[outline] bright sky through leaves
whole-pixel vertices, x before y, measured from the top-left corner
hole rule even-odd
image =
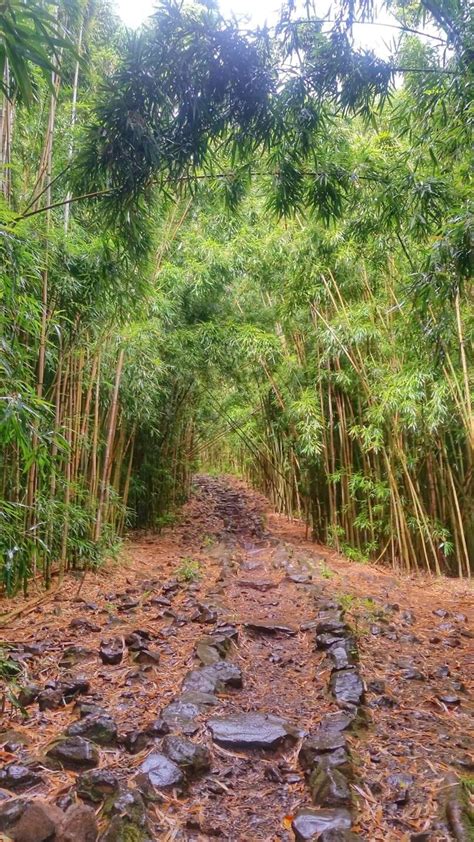
[[[220,7],[225,16],[234,14],[248,20],[250,24],[255,25],[271,24],[276,18],[281,6],[280,0],[220,0]],[[396,34],[395,30],[383,26],[361,25],[354,28],[354,34],[359,45],[375,50],[378,55],[386,55],[389,51],[388,46]],[[120,15],[127,26],[134,28],[138,27],[153,11],[157,0],[117,0],[117,8]],[[380,25],[388,22],[395,23],[394,19],[384,11],[379,18]],[[321,17],[327,13],[327,3],[321,3]]]

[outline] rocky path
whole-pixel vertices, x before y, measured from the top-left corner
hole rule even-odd
[[[143,840],[228,840],[232,842],[289,842],[293,840],[401,840],[405,842],[438,842],[471,839],[466,816],[474,766],[469,752],[470,700],[468,683],[472,640],[467,614],[471,595],[464,584],[400,579],[383,571],[354,564],[305,540],[303,527],[266,511],[266,501],[234,480],[198,476],[194,494],[179,523],[164,536],[138,536],[127,549],[125,562],[81,579],[72,578],[46,600],[28,606],[3,632],[5,640],[0,666],[5,682],[0,778],[0,838],[30,842],[139,842]]]

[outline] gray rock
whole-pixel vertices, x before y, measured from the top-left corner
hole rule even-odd
[[[275,749],[284,742],[297,740],[299,731],[289,723],[278,717],[263,713],[256,712],[237,714],[226,717],[209,719],[208,725],[214,741],[222,745],[235,747]]]
[[[146,748],[150,740],[150,730],[143,731],[138,729],[136,729],[119,734],[119,744],[132,754],[137,754]],[[162,727],[167,728],[166,723],[162,721]],[[166,733],[168,732],[161,730],[161,734]],[[155,736],[160,734],[156,734],[155,730]]]
[[[20,688],[18,695],[18,701],[21,706],[25,708],[34,703],[37,699],[41,691],[41,685],[33,682],[29,682]]]
[[[271,580],[261,579],[256,578],[254,579],[246,579],[238,580],[237,584],[243,588],[247,588],[256,590],[260,592],[267,592],[267,591],[278,587],[278,583]]]
[[[217,663],[221,660],[221,656],[217,648],[203,641],[199,641],[196,647],[196,654],[201,663],[206,666],[211,665]]]
[[[192,775],[200,774],[210,769],[211,763],[211,756],[209,750],[203,745],[195,743],[190,740],[177,736],[166,736],[162,743],[162,749],[164,754],[171,760],[183,769],[187,774]]]
[[[324,633],[316,635],[316,645],[317,649],[324,650],[329,648],[334,645],[338,645],[344,637],[344,632],[343,630],[339,633]]]
[[[298,811],[292,823],[292,828],[295,834],[296,842],[312,842],[320,839],[321,834],[330,830],[349,830],[351,826],[351,816],[348,810],[343,808],[327,809],[321,809],[303,808]]]
[[[240,668],[231,662],[219,661],[221,662],[189,672],[185,678],[182,686],[184,691],[197,691],[211,694],[221,691],[227,687],[231,687],[240,689],[242,686],[242,674]]]
[[[337,769],[322,765],[311,774],[309,781],[309,786],[311,793],[313,803],[317,806],[324,807],[341,807],[350,806],[351,802],[351,793],[346,777]]]
[[[339,642],[335,643],[328,648],[327,653],[332,662],[334,670],[340,670],[349,667],[354,663],[354,652],[352,639],[347,638],[342,638]]]
[[[25,788],[34,786],[42,781],[41,776],[30,767],[15,763],[8,763],[0,771],[0,787],[13,791],[20,791]]]
[[[79,736],[70,736],[55,742],[46,752],[47,757],[68,769],[74,770],[89,769],[96,767],[99,763],[99,752],[93,743]]]
[[[183,773],[178,765],[163,754],[159,752],[152,752],[138,768],[138,773],[135,779],[138,786],[142,791],[147,792],[179,785],[183,782]]]
[[[93,654],[91,650],[78,645],[71,645],[64,650],[60,662],[60,667],[72,667],[82,662],[90,660],[93,656]]]
[[[24,798],[10,798],[0,804],[0,832],[4,832],[18,821],[28,805],[31,803],[30,799]]]
[[[316,628],[317,634],[338,634],[345,633],[347,629],[347,625],[342,618],[340,612],[336,611],[326,611],[319,614]]]
[[[119,783],[118,779],[114,773],[106,769],[96,769],[82,773],[77,780],[76,790],[77,794],[81,799],[95,803],[99,803],[117,793],[119,789]]]
[[[99,655],[101,660],[104,665],[116,665],[120,664],[123,658],[124,650],[123,644],[121,638],[117,637],[109,640],[102,640],[100,644]]]
[[[256,620],[247,622],[244,624],[245,628],[255,633],[260,634],[276,635],[293,636],[297,634],[298,629],[277,622]]]
[[[346,747],[346,738],[343,732],[327,728],[322,725],[314,734],[306,737],[303,741],[299,754],[299,758],[303,768],[311,768],[315,757],[323,753],[331,752],[337,749]]]
[[[106,811],[112,818],[108,827],[100,838],[101,842],[142,842],[149,838],[146,832],[146,808],[141,794],[136,790],[124,789],[114,800],[106,804]]]
[[[117,740],[117,726],[113,718],[107,715],[100,714],[98,715],[89,715],[72,724],[67,728],[66,733],[69,736],[78,736],[83,737],[101,745],[108,745],[115,744]]]
[[[169,729],[189,734],[195,733],[198,729],[198,725],[195,720],[201,712],[201,708],[196,704],[192,702],[188,702],[178,698],[165,707],[161,712],[161,718],[165,723]]]
[[[359,674],[356,670],[346,669],[332,672],[330,683],[331,690],[335,698],[338,703],[354,705],[360,704],[363,698],[364,690],[363,682]]]

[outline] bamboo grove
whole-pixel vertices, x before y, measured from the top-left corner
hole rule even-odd
[[[358,562],[375,561],[403,569],[469,577],[474,550],[472,382],[469,349],[472,338],[472,219],[470,208],[473,27],[467,4],[421,3],[415,8],[395,4],[397,41],[388,60],[355,47],[350,33],[356,9],[343,3],[329,26],[306,3],[304,16],[289,3],[275,29],[247,33],[222,18],[212,5],[163,3],[140,34],[127,34],[106,0],[52,4],[14,0],[0,14],[3,67],[1,122],[0,455],[0,571],[6,593],[96,564],[120,551],[121,538],[133,527],[159,528],[172,520],[188,492],[193,470],[237,472],[265,491],[280,511],[304,518],[316,539],[330,544]],[[372,8],[361,2],[358,19],[371,23]]]

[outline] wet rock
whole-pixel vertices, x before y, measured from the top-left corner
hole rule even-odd
[[[77,736],[83,737],[101,745],[110,745],[115,743],[117,739],[117,726],[113,718],[107,715],[102,715],[90,715],[70,725],[66,731],[67,735],[73,737]]]
[[[336,768],[321,766],[311,774],[309,781],[309,786],[311,793],[313,803],[317,806],[324,807],[340,807],[349,806],[351,802],[351,793],[347,780],[343,774]]]
[[[8,763],[0,769],[0,787],[16,792],[34,786],[42,781],[42,777],[30,767],[15,763]]]
[[[346,704],[355,705],[360,704],[363,698],[364,690],[362,679],[356,670],[344,669],[332,673],[330,681],[331,690],[337,702],[344,705]]]
[[[185,678],[182,686],[184,691],[195,691],[212,694],[221,691],[227,687],[231,687],[239,689],[242,687],[242,674],[240,668],[235,664],[222,661],[213,665],[189,672]]]
[[[24,798],[12,798],[0,803],[0,834],[17,823],[27,806],[31,803],[30,799]]]
[[[106,769],[95,769],[90,771],[82,773],[78,778],[76,789],[78,797],[84,800],[99,803],[117,793],[119,789],[119,783],[118,779],[114,773]]]
[[[61,842],[96,842],[98,831],[97,820],[93,809],[84,805],[72,805],[66,812],[63,820],[61,836],[60,838]]]
[[[217,648],[205,642],[201,641],[196,645],[195,652],[196,650],[196,655],[202,664],[206,666],[214,664],[221,660],[221,656]]]
[[[69,625],[70,628],[88,632],[99,632],[101,628],[99,625],[93,623],[87,618],[77,617],[72,620]]]
[[[146,748],[150,740],[150,732],[148,729],[145,731],[135,729],[120,735],[119,742],[126,750],[132,754],[137,754]],[[162,725],[166,727],[166,722]]]
[[[92,742],[79,736],[70,736],[56,742],[46,751],[46,756],[50,759],[60,764],[67,769],[76,770],[95,768],[99,763],[99,752]]]
[[[33,682],[29,682],[20,688],[18,695],[18,701],[21,706],[25,708],[32,704],[37,700],[42,688],[39,684]]]
[[[319,839],[322,833],[332,830],[349,830],[351,826],[351,816],[348,810],[343,808],[335,809],[322,809],[302,808],[296,815],[292,823],[292,828],[295,834],[296,842],[312,842]]]
[[[257,634],[280,635],[292,636],[297,634],[297,629],[277,622],[267,621],[249,621],[244,624],[245,628]]]
[[[409,798],[410,790],[413,784],[413,778],[411,775],[404,773],[396,773],[387,777],[387,784],[390,790],[390,799],[399,805],[407,802]]]
[[[112,819],[107,829],[100,838],[101,842],[141,842],[149,838],[146,832],[146,814],[145,805],[142,797],[138,791],[125,789],[121,792],[116,799],[109,804],[107,810]]]
[[[41,800],[36,800],[30,802],[25,808],[16,824],[8,830],[9,837],[17,842],[49,842],[58,838],[61,831],[61,827],[63,819],[63,814],[61,810],[48,802]]]
[[[150,737],[160,737],[165,735],[170,732],[170,725],[162,718],[160,717],[155,720],[147,727],[146,732]]]
[[[100,644],[99,655],[101,660],[104,665],[117,665],[121,663],[124,653],[123,644],[121,638],[114,638],[109,640],[102,640]]]
[[[183,769],[184,772],[189,775],[198,775],[210,769],[211,763],[211,756],[209,751],[205,746],[177,736],[166,736],[162,743],[162,750],[167,757]]]
[[[165,755],[159,752],[152,752],[138,768],[138,773],[135,778],[137,785],[141,791],[146,793],[157,789],[161,789],[176,786],[183,782],[183,773],[179,766],[171,760]]]
[[[262,713],[261,712],[236,714],[226,717],[209,719],[208,725],[214,741],[222,745],[234,747],[275,749],[284,742],[297,740],[299,731],[289,723],[278,717]]]

